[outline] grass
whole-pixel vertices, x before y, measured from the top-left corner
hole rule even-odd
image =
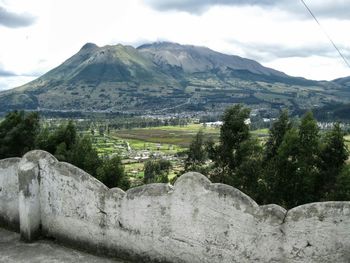
[[[349,150],[350,148],[350,135],[345,135],[347,136],[344,136],[345,143]]]
[[[97,151],[100,156],[107,155],[118,154],[124,158],[123,160],[125,171],[129,178],[132,186],[137,186],[142,184],[144,175],[144,163],[136,160],[129,156],[128,146],[131,148],[132,152],[143,151],[145,150],[150,152],[155,153],[159,152],[166,155],[174,155],[179,152],[186,150],[180,146],[175,144],[165,143],[160,143],[163,141],[155,142],[151,142],[138,139],[128,139],[115,136],[115,134],[105,135],[100,135],[96,133],[92,137],[93,146]],[[170,172],[169,176],[169,180],[174,177],[175,177],[178,170],[182,168],[182,164],[177,161],[171,161],[173,165],[173,168]],[[149,130],[145,129],[141,129],[144,134],[149,134]],[[127,130],[126,132],[135,131],[133,130]],[[188,131],[194,128],[187,128]],[[172,129],[167,129],[172,132]]]
[[[260,129],[252,131],[251,130],[251,134],[263,137],[268,136],[269,132],[269,129],[267,128],[263,128],[265,129]]]
[[[127,174],[133,177],[135,177],[139,179],[142,179],[144,176],[144,163],[139,162],[135,162],[133,163],[129,163],[124,165],[125,171]]]
[[[124,164],[125,171],[129,178],[133,186],[137,186],[142,184],[143,183],[144,173],[144,162],[130,162],[132,163],[128,163]],[[171,162],[173,166],[168,176],[169,181],[170,181],[180,173],[183,169],[182,165],[178,162],[174,161]]]
[[[115,131],[111,133],[115,138],[124,139],[129,142],[131,147],[140,150],[144,149],[145,144],[149,146],[146,147],[151,149],[149,150],[154,150],[155,146],[153,145],[162,145],[160,150],[171,154],[182,150],[188,147],[191,142],[198,131],[202,130],[206,138],[212,137],[214,141],[218,141],[220,132],[219,128],[208,127],[204,128],[201,124],[191,124],[183,127],[177,126],[165,126],[157,127]],[[251,131],[252,134],[258,137],[262,140],[266,139],[268,135],[269,131],[268,129],[260,129],[258,130]],[[171,145],[173,150],[167,150]]]
[[[177,126],[167,126],[157,127],[115,131],[111,133],[114,137],[128,140],[130,144],[134,143],[134,146],[138,144],[143,144],[144,142],[153,143],[169,146],[169,145],[173,145],[176,147],[187,148],[195,135],[198,131],[202,129],[206,137],[213,137],[213,139],[217,139],[219,136],[219,129],[209,127],[203,128],[203,126],[199,124],[192,124],[183,127]]]
[[[94,145],[100,155],[110,155],[116,153],[128,158],[128,154],[126,145],[129,144],[130,148],[135,151],[141,151],[146,150],[155,153],[160,152],[166,155],[174,155],[179,152],[186,150],[195,135],[199,130],[203,131],[206,137],[211,137],[218,142],[220,129],[210,127],[204,128],[199,124],[191,124],[183,127],[175,126],[167,126],[137,129],[112,131],[108,136],[95,135],[93,139]],[[125,167],[125,171],[131,179],[133,185],[141,185],[144,175],[144,163],[131,158],[123,160]],[[251,132],[253,136],[257,136],[262,144],[266,141],[269,134],[269,129],[258,129]],[[173,165],[173,169],[169,172],[169,181],[180,172],[182,168],[181,162],[179,161],[172,161]],[[350,135],[343,136],[346,144],[350,149]]]
[[[174,155],[179,152],[186,150],[196,134],[200,130],[202,130],[206,138],[210,137],[217,141],[218,141],[220,132],[219,128],[208,127],[204,128],[201,124],[191,124],[183,127],[177,126],[166,126],[147,128],[140,128],[136,129],[112,131],[110,134],[105,136],[96,134],[93,137],[93,145],[96,149],[99,155],[110,155],[116,153],[122,155],[127,153],[127,143],[133,151],[138,151],[146,150],[153,152],[161,152],[167,155]],[[260,140],[264,141],[268,135],[268,129],[258,129],[250,132],[255,136],[259,137]],[[350,136],[347,137],[350,144]]]
[[[113,137],[113,138],[128,142],[131,149],[136,151],[141,150],[145,150],[154,152],[158,151],[162,152],[166,154],[171,154],[171,155],[175,154],[180,151],[184,151],[182,150],[184,149],[176,145],[167,143],[159,143],[161,142],[155,143],[146,141],[139,139],[128,139],[124,137],[123,138],[117,137]]]
[[[97,134],[96,134],[92,136],[92,144],[95,149],[100,156],[107,155],[117,154],[122,155],[126,152],[125,148],[124,143],[122,140],[109,136],[105,136]],[[86,134],[91,135],[88,131],[83,133]]]

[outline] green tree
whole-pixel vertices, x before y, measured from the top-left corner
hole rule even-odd
[[[222,166],[223,169],[227,168],[232,171],[239,166],[242,160],[243,156],[241,156],[240,145],[250,137],[249,131],[249,127],[244,121],[249,118],[250,109],[245,108],[241,105],[235,105],[235,106],[228,108],[224,113],[222,120],[223,120],[223,124],[220,130],[220,144],[218,150],[217,160],[218,164]]]
[[[326,134],[325,140],[320,153],[320,170],[321,170],[317,179],[316,188],[315,190],[318,198],[321,199],[329,199],[326,197],[330,196],[333,191],[335,191],[335,185],[339,176],[341,172],[345,173],[343,170],[345,163],[349,156],[348,150],[345,143],[344,137],[344,133],[341,128],[339,123],[335,123],[332,130]]]
[[[282,141],[277,149],[277,154],[266,164],[264,173],[266,185],[266,200],[269,202],[276,202],[288,208],[314,201],[318,201],[314,191],[316,183],[316,180],[319,174],[319,138],[317,122],[313,117],[312,113],[308,112],[303,117],[298,129],[292,128],[286,131]]]
[[[56,130],[52,139],[54,140],[55,145],[59,145],[59,144],[63,143],[66,145],[66,149],[69,150],[71,150],[73,146],[76,142],[77,136],[77,131],[75,126],[73,122],[69,120],[68,124],[64,125],[60,125],[58,129]]]
[[[206,143],[204,137],[203,131],[200,130],[195,136],[191,142],[189,148],[187,152],[187,157],[185,161],[185,171],[192,171],[203,172],[204,168],[203,166],[208,158],[207,150],[206,147]]]
[[[43,128],[38,135],[36,140],[37,148],[47,151],[54,155],[58,160],[68,162],[82,169],[87,172],[93,176],[97,177],[97,171],[98,167],[102,165],[102,161],[99,157],[96,150],[93,148],[91,138],[87,135],[82,137],[78,135],[74,122],[70,121],[66,124],[62,124],[56,129],[51,132],[46,128]]]
[[[236,176],[230,178],[234,179],[230,185],[234,185],[257,201],[257,202],[261,202],[263,199],[263,193],[264,187],[262,179],[263,171],[262,160],[263,154],[263,150],[257,138],[249,138],[249,139],[241,143],[240,149],[242,160],[240,164],[236,170]]]
[[[334,191],[329,195],[329,199],[337,201],[349,201],[350,199],[350,165],[344,165],[340,173],[337,175],[336,180],[334,187]]]
[[[244,121],[249,117],[250,110],[240,105],[235,105],[225,110],[222,119],[224,124],[221,126],[220,133],[219,144],[215,145],[212,141],[208,143],[207,149],[208,149],[209,158],[213,160],[214,166],[210,176],[213,182],[226,183],[232,185],[237,167],[241,164],[242,158],[241,154],[242,152],[240,148],[242,143],[250,138],[249,127]]]
[[[110,188],[117,187],[121,188],[125,190],[129,188],[130,186],[129,182],[126,177],[124,169],[124,167],[119,156],[113,156],[115,157],[103,159],[102,165],[97,168],[97,175],[96,177],[108,187]]]
[[[260,180],[261,170],[262,150],[257,139],[252,138],[249,131],[249,125],[245,123],[249,116],[250,110],[240,105],[235,105],[235,106],[228,108],[223,115],[223,124],[220,131],[220,140],[218,146],[211,142],[208,143],[209,158],[213,159],[214,165],[209,174],[212,181],[231,185],[245,192],[257,197],[260,190],[258,185]]]
[[[230,181],[230,178],[227,178],[227,176],[231,175],[240,164],[242,159],[240,146],[243,142],[249,139],[250,136],[249,131],[249,126],[244,122],[249,116],[249,109],[241,107],[243,105],[236,105],[226,109],[222,118],[223,122],[220,131],[220,137],[218,146],[212,143],[214,142],[209,143],[208,147],[210,150],[209,156],[214,162],[216,176],[215,180],[223,183]]]
[[[56,148],[56,146],[53,140],[49,137],[53,136],[48,127],[41,127],[35,139],[35,147],[39,149],[47,151],[53,154],[55,152]]]
[[[6,115],[4,120],[0,124],[0,159],[12,157],[19,157],[31,150],[35,148],[35,139],[37,135],[39,127],[39,117],[38,113],[34,112],[30,113],[25,113],[22,111],[14,111]]]
[[[273,123],[273,124],[269,131],[269,136],[265,146],[265,157],[264,155],[265,162],[269,161],[274,158],[277,154],[278,149],[281,144],[286,133],[286,132],[292,128],[292,124],[288,116],[288,111],[284,109],[280,115],[277,121]]]
[[[298,204],[299,192],[300,185],[302,183],[297,172],[298,170],[299,141],[298,130],[294,128],[287,131],[280,146],[277,151],[277,154],[273,162],[270,162],[268,166],[265,166],[267,177],[266,181],[267,183],[267,194],[264,196],[267,203],[276,203],[289,208],[293,207]]]
[[[277,202],[277,200],[281,201],[283,199],[282,197],[283,187],[282,183],[284,183],[281,177],[286,174],[284,170],[286,162],[288,160],[290,152],[288,152],[289,148],[284,145],[284,150],[279,152],[279,150],[284,140],[286,135],[292,128],[292,124],[288,116],[288,112],[285,110],[281,112],[281,113],[278,119],[274,122],[269,130],[269,136],[264,148],[264,153],[263,164],[264,168],[262,172],[261,184],[260,193],[260,198],[261,202],[266,203],[270,203]],[[288,136],[289,140],[293,138],[293,141],[297,136],[294,129]],[[283,158],[287,158],[287,160]]]
[[[72,163],[69,157],[69,150],[68,152],[67,147],[65,143],[66,142],[62,142],[56,146],[55,149],[54,155],[58,160]],[[77,166],[82,169],[84,169],[83,168],[76,165]]]
[[[69,152],[65,155],[67,156],[67,161],[73,164],[94,176],[97,176],[97,169],[102,165],[103,161],[99,157],[96,150],[93,148],[91,139],[88,135],[81,137],[77,137]]]
[[[299,197],[298,200],[298,204],[301,204],[310,202],[317,201],[314,191],[315,190],[316,180],[319,175],[319,156],[320,152],[319,129],[317,123],[313,116],[312,112],[307,112],[303,117],[299,129],[299,145],[298,164],[298,168],[297,175],[300,181],[297,189]]]
[[[62,124],[57,128],[51,132],[50,132],[48,128],[42,128],[40,132],[36,138],[36,144],[37,148],[47,151],[56,156],[59,160],[63,161],[67,161],[69,159],[67,155],[72,148],[76,142],[78,137],[75,125],[71,120],[66,124]]]
[[[58,160],[68,162],[84,170],[93,176],[98,178],[109,187],[120,187],[124,189],[129,188],[129,182],[126,177],[124,172],[124,168],[119,157],[102,159],[98,156],[97,152],[93,147],[90,136],[79,136],[74,124],[71,120],[66,124],[62,124],[51,132],[47,127],[43,127],[39,133],[39,117],[37,113],[27,113],[15,111],[6,115],[5,120],[0,123],[0,159],[10,157],[21,156],[28,151],[35,148],[45,150],[54,155]]]
[[[169,181],[168,176],[172,167],[172,165],[170,161],[161,159],[159,160],[149,160],[145,163],[144,168],[144,182],[145,184],[154,183],[168,183]]]

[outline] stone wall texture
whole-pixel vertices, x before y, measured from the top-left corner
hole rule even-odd
[[[8,159],[0,160],[0,225],[3,225],[12,229],[19,230],[19,212],[18,187],[19,189],[17,172],[19,163],[21,159],[19,158],[10,158]]]
[[[0,222],[19,227],[23,239],[30,241],[42,236],[54,238],[60,242],[96,252],[135,260],[139,262],[186,262],[190,263],[217,262],[350,262],[350,202],[336,202],[314,203],[297,207],[288,211],[277,205],[260,206],[252,199],[235,188],[221,184],[214,184],[201,174],[189,173],[182,175],[173,186],[166,184],[152,184],[131,189],[125,192],[117,188],[110,189],[85,172],[67,163],[59,162],[51,155],[42,151],[31,151],[21,158],[0,160]]]

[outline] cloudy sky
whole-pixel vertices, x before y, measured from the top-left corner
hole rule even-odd
[[[350,69],[341,58],[322,30],[307,12],[300,0],[30,0],[0,0],[0,89],[12,88],[25,83],[39,76],[58,65],[78,51],[87,42],[93,42],[100,46],[119,43],[132,45],[136,47],[142,43],[158,41],[170,41],[179,43],[206,46],[217,51],[253,59],[266,66],[280,70],[290,75],[319,80],[324,79],[329,80],[350,75]],[[317,17],[324,29],[333,40],[346,58],[350,61],[350,0],[305,0]]]

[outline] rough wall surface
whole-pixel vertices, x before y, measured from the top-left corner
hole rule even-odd
[[[276,205],[258,206],[252,199],[233,187],[221,184],[213,184],[203,175],[196,173],[188,173],[181,176],[173,187],[166,184],[153,184],[131,189],[125,192],[117,188],[109,189],[100,182],[83,171],[67,163],[59,162],[49,154],[41,151],[35,151],[25,154],[18,167],[19,185],[19,198],[21,233],[25,239],[32,240],[39,230],[44,236],[53,237],[63,242],[105,253],[136,259],[140,262],[227,262],[350,262],[350,202],[331,202],[307,204],[287,211]],[[0,162],[0,178],[2,178],[5,170]],[[4,204],[3,196],[0,191],[0,204]],[[0,186],[9,187],[3,183],[4,179],[0,179]]]
[[[0,160],[0,225],[11,228],[17,230],[19,229],[19,214],[18,185],[18,177],[17,175],[18,165],[21,159],[19,158],[7,158],[9,159]]]

